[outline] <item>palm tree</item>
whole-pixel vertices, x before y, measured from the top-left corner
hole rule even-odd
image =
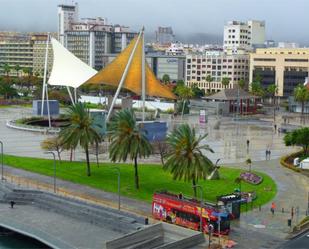
[[[183,103],[182,110],[182,115],[181,113],[182,117],[183,117],[185,105],[187,101],[192,98],[194,94],[192,88],[185,86],[180,85],[180,86],[177,87],[176,92],[178,95],[182,100],[182,105]]]
[[[178,180],[184,179],[186,181],[192,181],[193,186],[195,186],[199,179],[206,179],[207,175],[213,170],[214,166],[212,162],[203,154],[203,151],[207,151],[214,152],[208,145],[201,143],[207,136],[207,134],[202,136],[196,137],[195,129],[190,127],[188,124],[181,124],[178,128],[168,135],[167,140],[168,145],[170,146],[170,150],[166,157],[166,162],[162,168],[171,172],[173,176],[173,179]],[[196,188],[194,188],[194,195],[196,198]]]
[[[244,89],[246,85],[246,81],[244,79],[240,79],[238,82],[238,86],[242,89]]]
[[[11,66],[8,64],[6,62],[3,66],[3,70],[6,75],[7,79],[9,76],[9,74],[11,70]]]
[[[303,118],[304,113],[304,109],[305,103],[309,101],[309,91],[306,86],[300,84],[294,89],[294,93],[293,93],[295,101],[300,102],[301,104],[301,115]]]
[[[278,88],[276,85],[277,84],[272,84],[268,86],[266,90],[268,94],[271,98],[272,99],[272,103],[274,106],[275,102],[275,96],[277,92]]]
[[[90,176],[91,174],[90,168],[89,151],[89,145],[92,144],[97,143],[101,141],[101,137],[98,132],[99,128],[98,126],[94,124],[93,119],[90,115],[89,109],[87,108],[85,103],[77,103],[74,105],[70,106],[67,114],[70,118],[70,125],[62,130],[59,135],[63,142],[65,146],[71,148],[75,148],[79,145],[85,150],[87,165],[87,175]]]
[[[230,81],[229,77],[223,77],[221,82],[222,84],[225,88],[226,89],[230,82]]]
[[[135,185],[136,189],[139,189],[138,164],[138,158],[145,158],[149,156],[152,152],[152,148],[150,144],[145,135],[145,131],[139,128],[136,121],[136,117],[133,111],[128,109],[124,109],[116,113],[109,125],[109,134],[111,139],[111,143],[109,149],[109,157],[113,162],[118,161],[126,161],[128,157],[132,160],[134,160],[135,180]]]
[[[209,87],[209,91],[211,94],[211,82],[213,81],[213,77],[211,75],[207,75],[206,78],[207,83],[208,81]]]

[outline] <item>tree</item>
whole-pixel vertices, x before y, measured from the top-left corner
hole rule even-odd
[[[224,87],[227,88],[228,84],[229,86],[230,81],[229,77],[223,77],[221,82]]]
[[[170,78],[168,74],[164,74],[162,78],[162,81],[165,83],[169,83],[170,82]]]
[[[177,86],[176,90],[176,94],[182,99],[182,115],[181,113],[182,117],[183,117],[185,105],[187,100],[188,102],[189,100],[189,99],[193,97],[193,92],[191,88],[186,86],[183,86],[179,85],[181,86]]]
[[[145,158],[149,156],[152,152],[152,148],[150,144],[145,135],[145,131],[139,127],[136,121],[136,117],[133,111],[128,109],[124,109],[116,113],[112,119],[109,125],[109,131],[111,142],[109,149],[109,157],[113,162],[118,161],[126,161],[128,157],[134,161],[135,179],[135,185],[136,189],[139,189],[138,162],[138,158]]]
[[[251,172],[251,170],[252,162],[250,158],[249,157],[246,161],[246,163],[249,168],[249,172]]]
[[[251,93],[254,95],[262,97],[264,96],[264,89],[262,87],[260,82],[258,81],[253,81],[251,84]]]
[[[56,151],[60,162],[61,162],[61,153],[64,149],[64,145],[62,140],[61,137],[56,136],[56,137],[47,138],[41,142],[41,147],[43,150],[52,151]]]
[[[275,101],[274,100],[276,92],[277,94],[278,87],[274,84],[272,84],[268,86],[266,90],[267,94],[271,97],[272,101],[272,103],[273,105]]]
[[[207,75],[206,78],[207,83],[208,81],[209,89],[210,94],[212,92],[211,85],[212,80],[213,82],[213,77],[211,75]]]
[[[192,92],[194,97],[196,98],[200,98],[204,96],[205,94],[205,93],[204,89],[200,89],[197,85],[198,84],[193,84],[195,85],[191,86]]]
[[[284,140],[286,146],[301,146],[304,152],[304,155],[308,155],[309,153],[309,127],[305,127],[305,128],[298,129],[291,132],[285,135]]]
[[[101,141],[101,137],[98,131],[100,127],[94,123],[93,119],[90,115],[89,109],[87,108],[85,103],[77,103],[69,107],[67,114],[70,119],[70,125],[66,127],[61,131],[59,135],[62,140],[64,144],[67,148],[75,148],[79,145],[85,150],[87,166],[87,175],[90,176],[91,174],[90,168],[89,151],[89,145],[92,144],[98,143]]]
[[[167,142],[170,147],[170,150],[166,157],[166,162],[162,169],[170,171],[173,176],[173,179],[178,180],[192,181],[193,186],[195,186],[200,178],[206,180],[207,175],[213,170],[214,166],[212,162],[203,154],[203,151],[207,151],[214,152],[208,145],[201,143],[207,136],[206,134],[202,136],[196,137],[195,129],[190,127],[188,124],[182,124],[180,126],[167,136]],[[194,195],[196,198],[196,188],[194,188]]]
[[[18,94],[15,88],[10,84],[6,82],[2,81],[0,81],[0,95],[4,96],[5,100],[6,99],[14,97],[17,97],[18,95]]]
[[[238,81],[238,85],[241,89],[245,89],[246,83],[247,82],[243,79],[241,79]]]
[[[242,184],[243,179],[239,176],[236,178],[235,178],[234,182],[239,185],[239,191],[241,195],[242,186],[241,184]]]
[[[11,66],[9,64],[5,63],[2,67],[3,67],[3,70],[6,75],[7,79],[9,76],[9,74],[11,70]]]
[[[305,103],[309,101],[309,91],[306,86],[300,84],[294,89],[294,93],[293,93],[295,101],[301,103],[301,114],[303,118],[304,112]]]

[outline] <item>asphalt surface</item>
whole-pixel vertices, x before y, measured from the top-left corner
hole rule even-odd
[[[277,248],[280,249],[308,249],[309,247],[309,232],[308,232],[286,243],[279,247]]]

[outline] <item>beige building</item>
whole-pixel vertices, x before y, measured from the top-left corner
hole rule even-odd
[[[278,87],[278,91],[277,96],[281,96],[286,97],[291,96],[295,87],[299,84],[305,82],[305,78],[308,77],[309,65],[309,48],[270,48],[266,49],[257,49],[255,53],[250,53],[250,77],[249,82],[253,81],[258,74],[262,78],[261,83],[264,88],[272,84],[276,84]]]
[[[43,35],[13,36],[6,37],[0,40],[0,65],[8,64],[11,70],[9,74],[16,77],[17,73],[15,68],[18,64],[21,69],[18,75],[24,75],[23,70],[26,68],[33,72],[33,74],[37,74],[43,77],[43,72],[45,63],[45,59],[46,45],[47,35]],[[49,48],[48,70],[50,73],[52,66],[52,49],[51,44]],[[0,68],[0,75],[4,75],[5,73],[2,66]]]
[[[221,83],[223,77],[228,77],[230,81],[228,88],[234,88],[235,84],[236,86],[240,80],[245,80],[247,83],[249,76],[249,55],[243,54],[233,54],[229,55],[223,52],[219,51],[210,51],[203,54],[192,54],[186,56],[186,83],[188,86],[192,86],[196,84],[198,87],[205,90],[205,92],[217,92],[225,88]],[[206,79],[209,74],[213,80],[210,84]]]

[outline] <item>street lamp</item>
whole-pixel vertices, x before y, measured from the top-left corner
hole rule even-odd
[[[47,151],[47,152],[44,153],[47,154],[52,154],[53,155],[54,163],[54,193],[56,193],[56,158],[55,153],[51,151]]]
[[[3,148],[3,143],[4,142],[0,141],[1,147],[1,179],[2,181],[5,180],[4,175],[4,160],[3,157],[4,159]]]
[[[194,185],[191,187],[196,188],[200,188],[201,197],[199,198],[201,199],[200,204],[201,211],[200,214],[200,231],[203,232],[202,223],[202,214],[203,198],[203,190],[201,186],[199,185]]]
[[[117,167],[112,168],[115,169],[117,171],[118,179],[118,210],[120,210],[120,169]]]

